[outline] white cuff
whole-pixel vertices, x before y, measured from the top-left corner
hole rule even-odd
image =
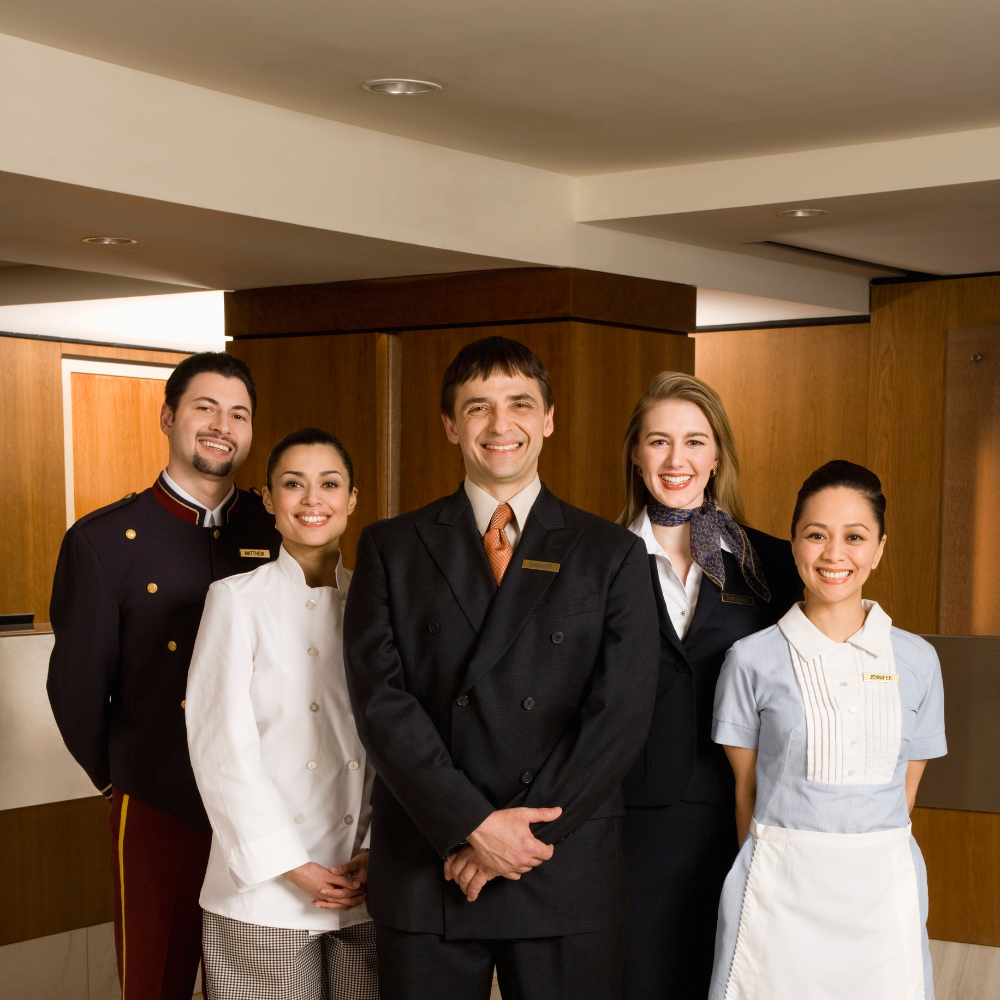
[[[251,842],[239,844],[229,852],[228,866],[235,885],[240,892],[246,892],[310,861],[298,835],[292,828],[287,827]]]

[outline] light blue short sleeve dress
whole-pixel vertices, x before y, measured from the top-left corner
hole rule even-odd
[[[933,983],[926,930],[927,902],[926,872],[918,846],[910,834],[905,782],[908,762],[943,756],[946,751],[941,673],[936,651],[924,639],[895,628],[878,605],[867,601],[865,626],[845,643],[835,643],[817,630],[796,604],[777,625],[737,642],[727,655],[716,691],[712,737],[719,744],[757,750],[757,792],[752,826],[723,888],[710,1000],[933,1000]]]

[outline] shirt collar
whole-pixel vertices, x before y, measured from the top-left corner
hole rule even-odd
[[[467,495],[472,506],[478,530],[481,536],[485,537],[490,521],[500,502],[466,477],[464,484]],[[540,478],[536,475],[534,480],[507,501],[512,510],[518,531],[523,531],[529,513],[541,490]]]
[[[232,500],[237,491],[234,484],[222,502],[214,510],[209,510],[189,493],[179,486],[164,470],[161,474],[161,478],[170,491],[183,501],[196,507],[199,513],[197,523],[203,526],[222,525],[226,523],[225,510]]]
[[[282,544],[279,549],[276,565],[283,576],[295,586],[311,590],[319,590],[327,588],[310,588],[306,582],[303,569],[295,559]],[[343,556],[341,550],[338,554],[338,562],[336,570],[337,590],[345,592],[349,589],[350,574],[343,565]]]
[[[820,631],[805,615],[802,604],[796,602],[778,623],[781,632],[803,659],[810,660],[831,651],[840,645]],[[876,602],[866,600],[862,602],[866,614],[865,622],[861,629],[847,639],[847,643],[859,647],[876,656],[882,656],[890,642],[891,619]]]
[[[665,552],[653,533],[652,525],[645,505],[639,514],[628,527],[630,531],[644,540],[648,554],[668,558]],[[720,536],[720,546],[722,550],[731,553],[731,548],[725,539]]]

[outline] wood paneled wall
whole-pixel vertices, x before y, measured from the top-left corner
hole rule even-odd
[[[5,570],[0,576],[0,613],[34,612],[36,622],[47,622],[52,577],[65,527],[65,498],[61,358],[65,355],[132,361],[162,361],[177,363],[187,354],[0,336],[0,564]]]
[[[655,375],[663,370],[694,371],[694,344],[690,337],[570,322],[409,332],[400,335],[403,345],[403,411],[406,416],[402,462],[402,510],[412,510],[454,491],[465,476],[460,450],[446,440],[440,413],[440,383],[446,367],[461,347],[485,336],[502,335],[525,343],[540,359],[550,374],[555,402],[555,430],[542,449],[539,465],[540,477],[560,499],[613,520],[622,509],[621,460],[622,440],[632,409]]]
[[[236,479],[241,488],[262,487],[266,484],[266,461],[271,448],[283,435],[305,426],[316,426],[335,434],[344,444],[352,458],[358,502],[342,543],[345,563],[353,567],[357,539],[363,526],[377,518],[376,474],[378,454],[378,430],[375,333],[240,340],[229,344],[229,351],[249,364],[258,388],[258,406],[254,421],[254,439],[249,458]]]

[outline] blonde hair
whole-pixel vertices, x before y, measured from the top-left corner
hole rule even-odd
[[[695,404],[701,409],[711,427],[718,451],[717,476],[710,478],[705,495],[740,524],[747,524],[739,481],[739,463],[732,429],[721,399],[716,391],[703,381],[691,375],[667,371],[654,377],[647,392],[637,402],[625,433],[622,455],[624,509],[616,522],[627,527],[639,514],[645,505],[645,486],[639,469],[632,460],[631,453],[637,447],[645,416],[656,405],[670,399],[681,399]]]

